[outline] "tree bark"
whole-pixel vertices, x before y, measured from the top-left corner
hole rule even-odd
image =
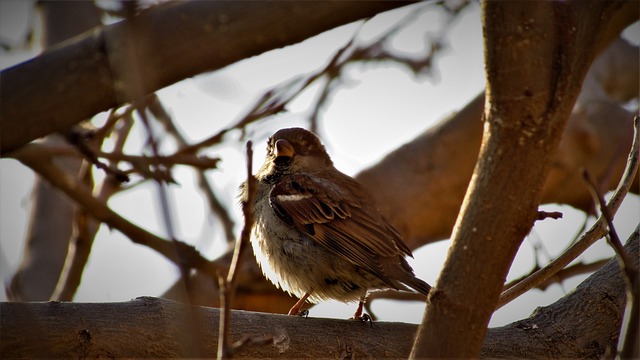
[[[137,99],[140,94],[147,94],[197,74],[218,69],[243,59],[299,42],[330,29],[408,4],[409,1],[346,2],[341,1],[319,2],[277,1],[273,2],[193,1],[155,6],[135,17],[136,36],[129,36],[130,21],[123,21],[94,31],[48,51],[34,59],[0,72],[0,129],[0,155],[10,152],[33,140],[50,133],[63,130],[98,113]],[[138,73],[132,73],[131,64],[143,64],[144,68]],[[68,103],[73,98],[73,107]],[[138,81],[131,81],[131,75]]]
[[[191,306],[167,300],[152,298],[140,298],[125,303],[0,303],[0,351],[4,358],[89,358],[106,357],[125,358],[212,357],[216,355],[219,309]],[[616,343],[625,306],[625,285],[617,260],[613,259],[606,265],[563,298],[550,306],[538,309],[531,317],[500,328],[489,329],[480,354],[482,358],[598,358],[611,355]],[[266,345],[245,345],[234,355],[238,358],[406,358],[409,354],[417,325],[388,322],[369,323],[349,320],[319,319],[241,311],[232,311],[231,337],[233,341],[271,337],[274,342]],[[638,229],[627,241],[627,251],[638,255]],[[193,328],[187,327],[188,322],[195,324]],[[636,265],[640,257],[633,256]]]
[[[424,319],[415,341],[412,357],[476,357],[480,352],[488,323],[502,289],[509,268],[522,241],[533,225],[542,196],[543,185],[585,75],[602,44],[604,32],[613,16],[625,4],[616,2],[509,2],[489,1],[482,4],[487,79],[484,134],[478,161],[452,234],[452,244],[440,276],[428,297]]]

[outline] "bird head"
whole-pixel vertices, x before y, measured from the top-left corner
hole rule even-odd
[[[258,178],[266,178],[275,180],[286,174],[299,173],[312,173],[325,171],[333,167],[333,164],[323,145],[315,134],[302,128],[286,128],[278,131],[268,140],[266,160],[261,169],[257,174]]]

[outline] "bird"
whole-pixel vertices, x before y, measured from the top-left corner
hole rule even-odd
[[[355,179],[337,170],[325,148],[316,134],[302,128],[285,128],[274,133],[268,140],[266,159],[255,175],[254,220],[250,241],[256,260],[264,275],[277,287],[300,299],[289,311],[289,315],[299,315],[306,300],[312,303],[329,300],[336,300],[346,303],[359,302],[352,319],[363,319],[363,306],[370,292],[385,290],[414,291],[427,296],[432,286],[417,277],[405,257],[414,257],[397,230],[380,212],[371,193]],[[246,182],[241,185],[240,198],[247,200]]]

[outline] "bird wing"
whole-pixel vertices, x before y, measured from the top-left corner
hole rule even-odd
[[[380,214],[364,188],[354,180],[339,172],[335,180],[303,174],[288,175],[275,184],[270,193],[270,205],[281,220],[305,233],[311,238],[344,258],[374,274],[394,288],[398,288],[384,273],[380,260],[387,257],[396,257],[401,254],[411,256],[411,252],[401,240],[401,236]]]

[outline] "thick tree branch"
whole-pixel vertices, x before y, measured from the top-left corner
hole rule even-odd
[[[3,330],[0,334],[0,352],[6,358],[75,358],[79,357],[154,358],[214,357],[216,352],[216,334],[220,311],[214,308],[194,307],[167,300],[151,298],[140,298],[126,303],[0,303],[0,320]],[[530,318],[499,328],[489,329],[480,354],[481,358],[592,358],[609,356],[617,339],[625,302],[625,284],[615,258],[580,285],[576,290],[550,306],[537,310]],[[411,350],[411,340],[417,329],[416,325],[388,322],[375,322],[372,327],[365,323],[348,320],[305,318],[234,310],[232,316],[231,339],[235,341],[270,336],[275,340],[269,345],[243,346],[234,356],[239,358],[406,358]],[[185,313],[194,313],[195,328],[201,335],[195,348],[186,345],[192,336],[191,329],[185,326],[184,317]],[[629,253],[638,253],[638,230],[626,242]]]
[[[128,26],[126,21],[107,26],[50,50],[39,57],[0,72],[0,129],[0,153],[4,154],[46,134],[62,130],[97,113],[137,99],[139,94],[148,94],[181,80],[207,71],[211,71],[264,52],[296,43],[330,29],[408,4],[404,1],[350,2],[337,1],[321,2],[276,1],[233,2],[190,1],[160,5],[143,12],[135,18],[137,33],[132,37],[123,37]],[[144,64],[144,72],[133,74],[140,82],[129,80],[130,63]],[[69,99],[73,99],[75,106],[68,106]],[[136,47],[131,51],[133,41]]]
[[[562,2],[490,2],[482,3],[487,80],[484,133],[478,161],[452,234],[452,245],[439,278],[427,299],[425,315],[416,339],[412,357],[475,357],[479,354],[488,323],[503,286],[504,280],[521,242],[532,227],[542,195],[543,185],[575,101],[579,94],[583,79],[603,40],[601,24],[606,29],[611,19],[624,3],[613,2],[602,3]]]
[[[614,358],[626,302],[626,284],[617,259],[614,258],[571,292],[553,304],[536,309],[530,317],[500,328],[490,329],[484,343],[482,354],[487,357],[496,358],[558,359],[565,358]],[[632,254],[638,254],[639,229],[637,227],[627,241],[626,250]],[[582,323],[602,316],[606,317],[608,322],[586,326]],[[516,345],[526,343],[532,345],[524,349]],[[634,256],[634,263],[638,266],[640,256]],[[601,337],[595,333],[602,330],[606,333]],[[487,348],[492,348],[492,352],[487,352]]]

